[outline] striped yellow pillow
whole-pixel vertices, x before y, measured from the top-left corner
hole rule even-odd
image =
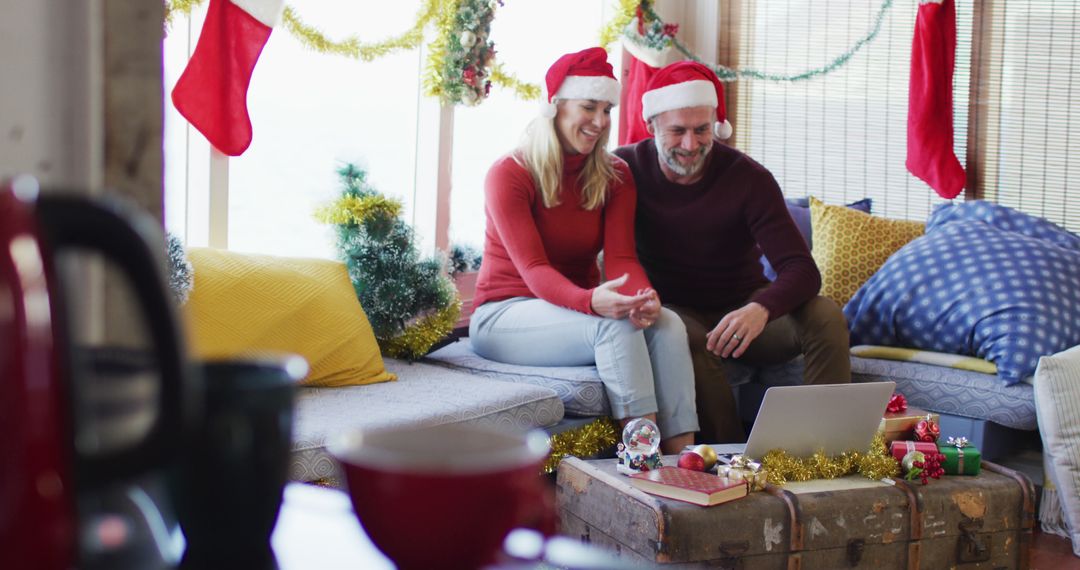
[[[997,375],[997,368],[995,363],[977,357],[951,354],[907,348],[871,345],[857,345],[850,348],[851,355],[858,357],[921,363],[993,375]]]
[[[310,372],[303,384],[313,386],[343,386],[368,384],[396,379],[385,367],[371,327],[360,305],[344,265],[339,262],[317,259],[286,258],[263,255],[244,254],[205,248],[191,248],[188,253],[194,269],[194,284],[189,301],[184,307],[190,342],[196,357],[204,359],[239,357],[266,352],[287,352],[301,355],[308,361]]]
[[[887,219],[842,206],[829,206],[811,196],[810,205],[813,244],[812,255],[821,272],[822,284],[820,294],[833,300],[842,307],[852,298],[857,290],[879,269],[890,256],[906,244],[924,233],[924,224],[920,222]]]

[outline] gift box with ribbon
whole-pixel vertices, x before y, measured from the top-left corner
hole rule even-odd
[[[884,435],[886,443],[898,440],[905,440],[914,439],[914,429],[921,420],[926,420],[928,415],[934,423],[939,422],[939,415],[914,407],[907,407],[903,410],[895,412],[886,412],[882,419],[878,429]]]
[[[717,475],[734,481],[747,481],[750,491],[759,491],[764,490],[767,480],[767,470],[763,469],[760,463],[751,460],[747,457],[742,455],[733,455],[729,464],[717,466]]]
[[[981,468],[981,455],[979,449],[969,443],[967,437],[949,437],[944,442],[939,444],[939,449],[946,459],[941,465],[948,475],[979,475]]]
[[[919,451],[928,454],[938,453],[938,447],[935,443],[929,442],[913,441],[909,440],[891,441],[890,448],[890,453],[898,462],[903,460],[904,456],[913,451]]]

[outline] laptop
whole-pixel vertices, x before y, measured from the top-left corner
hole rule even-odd
[[[742,453],[759,461],[770,449],[783,448],[795,457],[808,457],[819,449],[828,455],[836,455],[849,450],[866,451],[879,426],[889,400],[895,389],[895,382],[870,382],[862,383],[772,387],[767,390],[746,444],[725,445],[717,446],[717,453]]]

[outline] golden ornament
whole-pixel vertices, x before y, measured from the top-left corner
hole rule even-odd
[[[705,470],[707,471],[712,469],[716,465],[718,458],[715,450],[708,445],[704,444],[700,444],[691,449],[705,460]]]

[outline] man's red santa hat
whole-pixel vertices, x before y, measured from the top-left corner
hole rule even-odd
[[[546,75],[547,98],[541,105],[541,115],[550,118],[556,115],[555,101],[562,99],[586,99],[609,102],[615,106],[619,103],[620,87],[614,75],[612,66],[607,62],[607,53],[603,48],[595,47],[560,57],[549,69]]]
[[[713,71],[701,63],[690,61],[680,61],[667,66],[658,71],[650,80],[642,97],[642,116],[647,123],[655,116],[667,111],[685,108],[705,106],[715,108],[717,118],[713,128],[714,135],[721,139],[730,138],[733,129],[727,119],[722,85]]]

